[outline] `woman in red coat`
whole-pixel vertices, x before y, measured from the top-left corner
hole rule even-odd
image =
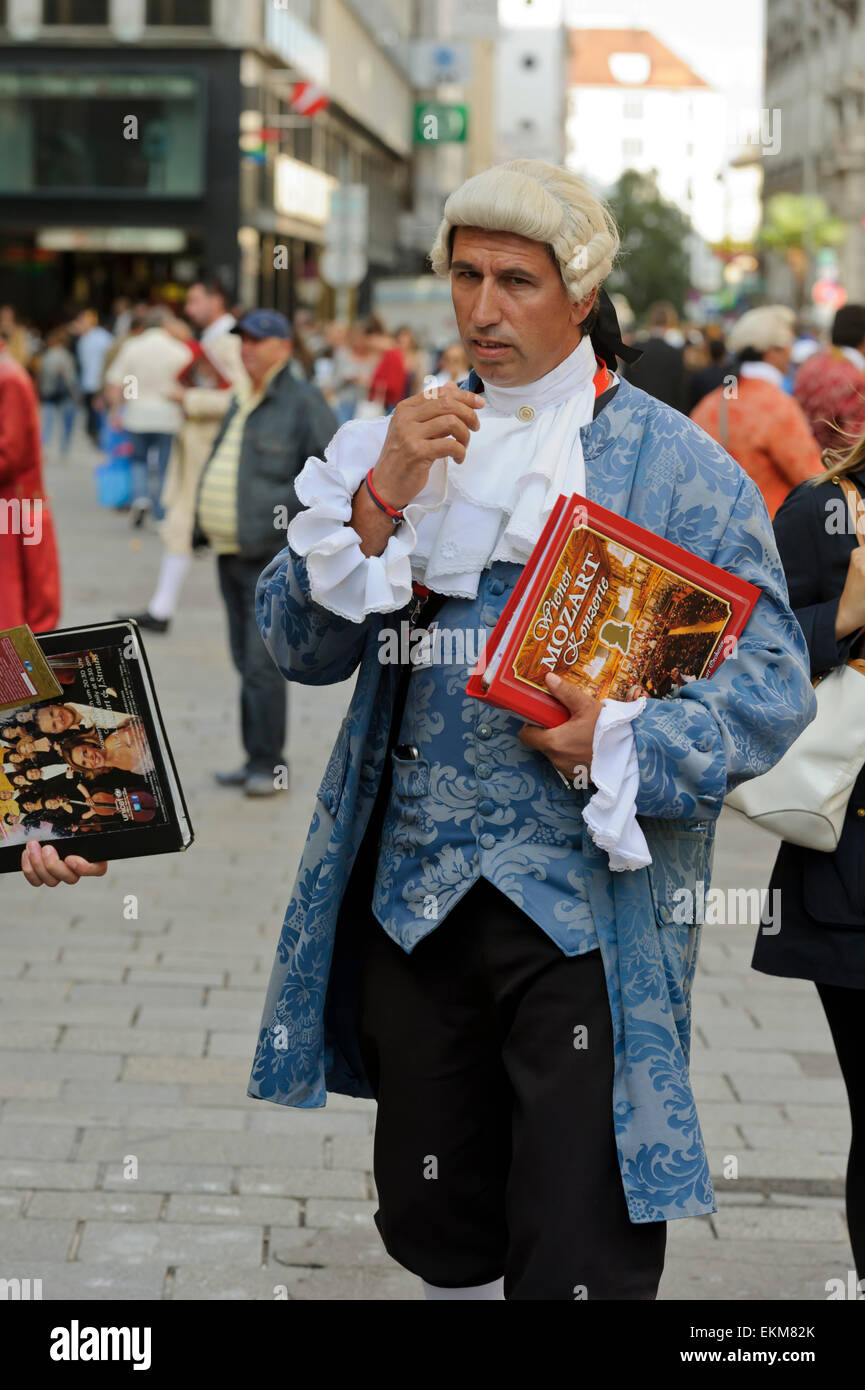
[[[34,632],[45,632],[57,626],[60,613],[60,572],[53,520],[43,491],[41,450],[37,395],[28,373],[9,355],[5,342],[0,337],[0,630],[27,623]]]

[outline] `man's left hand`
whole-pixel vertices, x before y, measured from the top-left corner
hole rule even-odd
[[[546,675],[546,683],[550,693],[564,705],[570,714],[570,719],[553,729],[544,729],[525,723],[519,734],[521,744],[546,754],[557,770],[571,782],[575,775],[574,769],[578,766],[586,768],[586,786],[591,768],[594,729],[602,708],[601,702],[572,684],[551,673]]]

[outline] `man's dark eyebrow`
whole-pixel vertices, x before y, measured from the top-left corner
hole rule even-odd
[[[497,273],[501,276],[516,275],[527,279],[536,280],[538,277],[532,272],[521,267],[513,266],[504,269]],[[476,270],[477,268],[473,263],[462,260],[455,260],[451,262],[451,270]]]

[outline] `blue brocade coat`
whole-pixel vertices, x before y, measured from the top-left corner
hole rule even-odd
[[[674,921],[677,891],[709,883],[716,820],[728,789],[771,768],[814,716],[816,707],[803,635],[789,608],[786,586],[765,505],[755,485],[723,449],[687,418],[623,381],[610,402],[581,432],[590,499],[752,582],[763,591],[736,651],[710,679],[688,683],[676,699],[651,700],[632,724],[641,774],[636,809],[653,857],[648,869],[611,873],[605,853],[583,836],[585,882],[606,972],[615,1048],[613,1114],[621,1174],[632,1223],[704,1214],[715,1210],[713,1188],[689,1078],[690,996],[701,927]],[[380,664],[378,632],[407,618],[407,609],[349,623],[311,601],[305,562],[287,546],[263,571],[257,590],[257,617],[267,646],[287,679],[317,686],[342,681],[358,670],[356,688],[324,775],[277,949],[249,1085],[250,1096],[299,1107],[323,1107],[327,1091],[370,1097],[368,1078],[346,1059],[358,1052],[337,1043],[353,1025],[356,994],[334,944],[339,908],[382,774],[400,666]]]

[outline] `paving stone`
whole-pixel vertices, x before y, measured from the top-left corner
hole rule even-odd
[[[258,1019],[244,1031],[236,1032],[216,1031],[208,1034],[208,1055],[215,1057],[245,1059],[251,1070],[258,1034]]]
[[[709,1073],[754,1073],[767,1076],[800,1076],[804,1073],[793,1056],[788,1052],[752,1051],[747,1048],[712,1048],[695,1047],[691,1052],[690,1066],[691,1078]]]
[[[143,1028],[176,1028],[186,1026],[190,1028],[202,1029],[211,1034],[230,1034],[243,1038],[248,1053],[253,1052],[258,1033],[261,1010],[234,1010],[206,1005],[200,1005],[196,1007],[178,1008],[145,1004],[140,1010],[136,1019],[136,1026]]]
[[[108,1003],[82,1005],[63,1000],[50,1002],[38,1011],[45,1027],[70,1027],[75,1025],[90,1026],[107,1029],[129,1027],[132,1022],[134,1008]],[[7,1002],[2,1005],[2,1017],[5,1025],[13,1024],[17,1020],[32,1019],[36,1011],[32,1002],[24,1000]]]
[[[268,1135],[214,1131],[164,1132],[130,1128],[126,1130],[97,1128],[85,1130],[77,1154],[82,1160],[93,1159],[117,1160],[119,1155],[135,1154],[141,1163],[200,1163],[261,1166],[271,1162],[276,1166],[316,1166],[321,1157],[321,1141],[318,1137],[290,1136],[281,1141]]]
[[[39,1277],[38,1265],[41,1260],[63,1260],[67,1258],[76,1226],[75,1220],[30,1220],[26,1218],[4,1220],[0,1232],[2,1247],[0,1254],[0,1277],[9,1278]]]
[[[834,1197],[809,1194],[804,1196],[793,1193],[779,1192],[770,1192],[765,1199],[768,1206],[797,1207],[812,1208],[818,1210],[834,1210],[844,1215],[845,1209],[845,1200],[842,1196]]]
[[[184,1092],[182,1087],[173,1083],[157,1084],[115,1082],[106,1084],[84,1080],[69,1080],[62,1083],[61,1096],[62,1102],[74,1104],[98,1102],[107,1104],[142,1106],[171,1106],[184,1104]]]
[[[375,1121],[375,1110],[339,1111],[328,1102],[327,1107],[319,1110],[300,1110],[290,1107],[269,1104],[257,1106],[248,1117],[248,1128],[254,1132],[281,1134],[289,1132],[312,1133],[324,1135],[372,1133]]]
[[[692,1085],[695,1097],[699,1105],[709,1101],[729,1101],[735,1097],[726,1074],[703,1072],[694,1072],[691,1077]]]
[[[62,1085],[61,1081],[36,1080],[7,1075],[0,1077],[0,1098],[31,1098],[40,1102],[48,1100],[54,1101],[60,1093]]]
[[[424,1300],[421,1280],[398,1267],[394,1270],[380,1271],[362,1268],[353,1270],[337,1268],[309,1271],[306,1277],[289,1286],[291,1299],[298,1301],[340,1300],[363,1301]]]
[[[741,1321],[753,1323],[756,1309],[762,1321],[764,1314],[760,1306],[767,1301],[791,1301],[797,1304],[807,1301],[826,1301],[826,1279],[831,1278],[836,1262],[827,1259],[823,1266],[807,1253],[809,1246],[784,1245],[783,1264],[765,1252],[777,1244],[755,1242],[760,1262],[751,1264],[738,1260],[732,1265],[718,1261],[717,1252],[724,1242],[716,1242],[712,1248],[712,1260],[707,1260],[703,1247],[696,1247],[693,1253],[681,1247],[668,1256],[658,1295],[659,1301],[689,1301],[697,1312],[697,1320],[711,1316],[709,1309],[701,1314],[700,1305],[715,1300],[740,1301],[749,1305]],[[766,1315],[776,1322],[788,1323],[793,1319],[794,1311],[772,1315],[768,1309]],[[793,1250],[804,1252],[795,1260],[790,1256]]]
[[[205,1082],[197,1084],[188,1084],[181,1087],[183,1104],[203,1108],[216,1109],[225,1107],[232,1108],[240,1108],[248,1120],[251,1115],[265,1104],[270,1108],[269,1104],[248,1096],[245,1085],[241,1086],[235,1082],[231,1084],[211,1084]]]
[[[744,1124],[750,1122],[775,1127],[790,1128],[792,1122],[786,1113],[786,1108],[780,1105],[773,1106],[760,1103],[744,1102],[729,1099],[725,1101],[700,1100],[699,1115],[701,1122],[713,1120],[719,1123]],[[813,1115],[812,1110],[808,1108],[809,1116]]]
[[[804,1104],[785,1101],[784,1110],[793,1126],[807,1131],[813,1128],[832,1130],[850,1130],[850,1112],[846,1099],[843,1104],[833,1105],[820,1105],[819,1108],[812,1104]]]
[[[231,1193],[233,1186],[232,1168],[226,1165],[206,1164],[171,1164],[155,1163],[148,1160],[139,1163],[138,1174],[135,1179],[125,1178],[121,1164],[104,1165],[100,1184],[103,1190],[117,1192],[133,1191],[169,1194],[173,1192]]]
[[[236,1179],[237,1190],[242,1194],[252,1194],[301,1198],[310,1197],[324,1197],[358,1199],[367,1199],[369,1195],[367,1175],[362,1171],[348,1168],[330,1169],[315,1168],[297,1169],[240,1167]]]
[[[285,1197],[244,1195],[238,1196],[208,1196],[187,1194],[175,1195],[170,1197],[163,1219],[169,1221],[218,1223],[228,1223],[236,1226],[257,1224],[286,1226],[299,1224],[301,1204]]]
[[[793,1055],[803,1074],[814,1077],[840,1077],[841,1073],[836,1054],[828,1051],[824,1052],[797,1052]]]
[[[119,985],[124,977],[126,967],[120,964],[100,963],[92,962],[84,968],[64,962],[59,964],[31,964],[27,971],[27,981],[36,984],[43,982],[62,982],[65,988],[80,981],[94,983]]]
[[[764,1100],[774,1104],[805,1103],[818,1107],[825,1105],[837,1105],[847,1097],[842,1080],[775,1077],[765,1077],[742,1073],[730,1073],[730,1079],[736,1093],[741,1099],[755,1101]]]
[[[96,1188],[99,1170],[96,1162],[59,1162],[12,1158],[0,1160],[0,1190],[9,1188],[87,1190]]]
[[[40,1191],[34,1193],[27,1205],[26,1214],[28,1219],[38,1219],[72,1217],[77,1221],[86,1220],[115,1220],[156,1221],[159,1217],[162,1200],[161,1195],[138,1192],[64,1192]]]
[[[204,986],[165,983],[155,984],[132,983],[128,978],[117,990],[110,993],[118,1003],[128,1004],[130,1010],[137,1006],[171,1006],[181,1009],[197,1009],[203,1002]],[[98,1004],[105,999],[105,991],[101,984],[76,984],[71,987],[69,995],[70,1003]],[[182,1028],[182,1024],[177,1016],[169,1014],[167,1020]]]
[[[774,1208],[770,1210],[750,1210],[746,1213],[727,1207],[710,1217],[714,1228],[720,1240],[749,1242],[762,1240],[776,1242],[803,1241],[847,1243],[847,1235],[841,1212],[810,1209]]]
[[[141,1056],[131,1057],[124,1062],[121,1079],[125,1082],[173,1082],[190,1084],[205,1083],[237,1083],[241,1096],[245,1096],[251,1066],[240,1064],[237,1060],[207,1057],[174,1057],[161,1055],[150,1057]]]
[[[166,1279],[166,1263],[161,1261],[150,1264],[129,1265],[119,1262],[113,1267],[97,1265],[84,1266],[77,1262],[62,1262],[42,1260],[39,1265],[43,1301],[61,1301],[65,1302],[96,1301],[102,1302],[116,1300],[144,1303],[160,1300]],[[95,1312],[90,1316],[97,1318],[99,1313]]]
[[[13,1219],[22,1214],[22,1205],[25,1198],[20,1191],[13,1191],[0,1193],[0,1220]],[[2,1236],[0,1236],[0,1258],[2,1258]]]
[[[55,1024],[29,1024],[10,1020],[6,1022],[0,1022],[0,1050],[19,1051],[26,1052],[31,1050],[46,1051],[53,1049],[57,1043],[60,1036],[60,1026]]]
[[[67,993],[68,985],[60,982],[49,983],[23,979],[13,980],[5,978],[0,986],[0,1008],[5,1013],[7,1008],[25,1003],[43,1007],[63,1001]]]
[[[347,1168],[372,1170],[373,1144],[372,1135],[366,1136],[335,1134],[329,1144],[328,1149],[329,1155],[328,1166],[335,1169]]]
[[[127,1098],[125,1104],[112,1099],[102,1104],[99,1100],[65,1102],[38,1110],[35,1103],[8,1101],[3,1111],[3,1122],[10,1125],[66,1123],[80,1127],[102,1126],[116,1129],[122,1126],[141,1128],[194,1130],[198,1129],[240,1131],[246,1127],[246,1117],[243,1113],[224,1110],[216,1112],[177,1105],[141,1106]]]
[[[146,1031],[135,1028],[119,1029],[72,1026],[66,1032],[60,1045],[60,1050],[80,1052],[87,1051],[103,1052],[112,1051],[135,1055],[161,1055],[167,1050],[179,1057],[200,1057],[204,1051],[205,1035],[199,1031]]]
[[[260,1227],[220,1224],[155,1222],[143,1223],[91,1220],[86,1223],[78,1251],[78,1258],[82,1264],[98,1262],[117,1266],[162,1260],[171,1265],[194,1261],[206,1261],[213,1257],[237,1262],[238,1267],[252,1265],[261,1259],[262,1235]]]
[[[730,1151],[738,1160],[738,1180],[746,1180],[762,1178],[783,1180],[794,1179],[824,1181],[844,1177],[847,1162],[846,1155],[818,1153],[813,1150],[795,1149],[749,1149],[741,1146]],[[710,1150],[710,1163],[713,1174],[720,1173],[727,1156],[717,1149]]]
[[[269,1240],[270,1260],[277,1277],[281,1266],[296,1267],[337,1266],[389,1268],[395,1263],[387,1253],[372,1220],[340,1228],[272,1227]]]
[[[373,1214],[378,1208],[378,1201],[352,1201],[331,1199],[311,1198],[306,1204],[305,1223],[308,1228],[345,1228],[366,1227],[371,1223]]]
[[[789,1126],[789,1132],[780,1134],[777,1126],[760,1126],[745,1121],[740,1128],[750,1149],[771,1149],[782,1143],[785,1150],[808,1152],[812,1153],[847,1154],[850,1147],[851,1134],[849,1125],[844,1129],[833,1129],[816,1124],[800,1129]]]
[[[226,971],[218,969],[208,969],[203,966],[196,971],[182,968],[173,969],[164,962],[154,968],[144,969],[136,967],[131,968],[126,975],[125,985],[130,988],[142,985],[165,986],[184,985],[204,988],[225,986]]]
[[[206,1264],[198,1263],[185,1263],[177,1267],[170,1282],[170,1301],[277,1301],[277,1290],[283,1288],[289,1291],[289,1299],[295,1298],[294,1289],[299,1279],[308,1275],[309,1271],[284,1268],[277,1270],[256,1268],[251,1266],[240,1269],[235,1265],[208,1260]]]
[[[70,1155],[76,1138],[76,1130],[74,1125],[51,1124],[33,1125],[11,1123],[0,1126],[0,1158],[28,1158],[63,1159]]]

